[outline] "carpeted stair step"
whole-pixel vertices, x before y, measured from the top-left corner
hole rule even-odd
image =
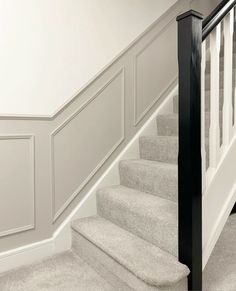
[[[73,250],[84,259],[98,268],[100,266],[116,276],[132,289],[145,291],[158,290],[186,290],[186,277],[189,273],[188,268],[184,265],[180,264],[175,257],[150,243],[125,230],[105,219],[98,216],[75,220],[72,225],[73,231]]]
[[[175,202],[177,201],[177,165],[152,161],[145,160],[139,159],[141,160],[125,160],[121,161],[119,165],[120,175],[120,184],[127,187],[138,190],[142,192],[146,192]]]
[[[140,155],[141,159],[155,161],[168,163],[177,164],[178,156],[178,137],[172,136],[141,136],[139,142],[140,146]],[[208,168],[209,162],[209,139],[207,136],[205,140],[206,161],[206,165]]]
[[[207,90],[205,93],[205,111],[208,112],[210,111],[210,90]],[[173,99],[173,112],[177,114],[178,112],[178,96],[176,95]],[[224,95],[223,90],[222,88],[220,91],[220,107],[222,110],[223,106],[223,99],[224,101],[223,93]]]
[[[169,163],[173,163],[175,164],[177,163],[178,147],[178,138],[175,136],[160,136],[155,135],[151,136],[141,136],[139,140],[139,147],[141,160],[142,159]]]
[[[161,114],[156,117],[157,129],[157,134],[160,136],[177,136],[178,134],[178,115],[176,114]]]
[[[177,257],[177,243],[178,239],[177,234],[177,224],[178,220],[177,215],[177,203],[146,193],[135,190],[120,185],[101,189],[97,193],[97,204],[98,214],[121,227],[144,239]]]

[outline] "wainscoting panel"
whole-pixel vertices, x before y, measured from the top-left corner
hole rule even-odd
[[[82,209],[84,199],[91,197],[91,190],[110,167],[114,167],[113,162],[133,140],[138,132],[174,88],[177,74],[176,21],[176,16],[188,8],[188,0],[179,0],[163,15],[157,20],[93,78],[87,85],[82,88],[65,104],[51,116],[0,116],[0,263],[8,256],[7,252],[15,248],[17,252],[21,252],[20,247],[42,241],[42,245],[49,243],[45,248],[45,253],[56,252],[56,249],[65,250],[70,246],[70,236],[68,230],[74,211],[80,215],[86,207]],[[50,243],[56,241],[61,246],[56,248]],[[55,233],[60,234],[60,239],[55,239]],[[116,177],[120,176],[117,169]],[[91,199],[93,207],[95,201]],[[1,252],[6,252],[2,257]],[[65,227],[67,235],[63,231]],[[37,252],[41,252],[40,247]]]
[[[0,237],[25,231],[34,228],[35,221],[34,200],[35,193],[34,192],[34,140],[33,136],[26,135],[26,136],[21,135],[15,136],[0,136],[0,201],[1,199],[0,208]]]
[[[135,117],[134,124],[137,125],[142,120],[145,115],[172,84],[176,81],[177,71],[177,44],[176,23],[175,18],[148,43],[139,51],[134,60],[134,84],[135,106]]]
[[[73,199],[78,195],[80,191],[103,164],[124,139],[124,69],[121,69],[83,105],[58,128],[52,133],[52,173],[53,187],[52,191],[53,199],[53,220],[55,221],[66,208]]]

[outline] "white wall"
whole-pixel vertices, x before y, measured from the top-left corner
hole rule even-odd
[[[176,0],[53,0],[6,0],[0,0],[0,78],[1,82],[0,91],[0,114],[24,114],[47,115],[52,114],[83,87],[86,83],[135,39],[141,33],[170,7]]]
[[[197,11],[202,13],[204,17],[204,18],[209,15],[212,11],[221,1],[222,0],[191,0],[190,5],[191,9],[193,9]]]
[[[5,117],[0,117],[0,182],[0,195],[1,199],[0,208],[0,272],[4,261],[8,261],[9,253],[1,254],[3,252],[50,238],[58,228],[87,195],[111,164],[133,138],[150,116],[159,106],[176,84],[177,70],[177,27],[176,16],[189,8],[185,0],[180,0],[168,12],[149,29],[115,62],[101,75],[84,90],[63,110],[52,119],[44,119]],[[45,250],[52,252],[54,247],[50,244]],[[81,208],[78,206],[76,213],[81,216]],[[88,209],[83,208],[82,213],[86,215]],[[9,260],[15,264],[14,255]],[[92,211],[95,205],[92,200]]]

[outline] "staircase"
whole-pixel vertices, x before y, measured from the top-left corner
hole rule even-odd
[[[97,216],[79,219],[72,223],[73,235],[73,248],[78,255],[90,263],[98,271],[108,274],[108,282],[110,277],[117,280],[117,287],[122,281],[124,290],[134,289],[139,290],[187,290],[187,284],[188,268],[177,260],[178,247],[177,230],[178,219],[177,214],[177,191],[177,158],[178,146],[176,107],[172,115],[160,115],[156,117],[157,134],[153,136],[141,136],[139,142],[140,160],[122,160],[119,166],[120,184],[98,190],[97,195]]]
[[[60,286],[69,290],[87,290],[85,286],[90,281],[91,290],[139,290],[145,291],[152,290],[167,291],[202,290],[202,274],[205,267],[236,200],[236,173],[234,160],[236,156],[236,129],[235,74],[236,70],[235,11],[236,0],[223,0],[203,22],[200,13],[191,10],[177,17],[178,25],[179,92],[174,98],[171,94],[164,102],[170,101],[170,108],[155,116],[155,134],[150,135],[149,128],[139,139],[139,159],[124,159],[119,162],[119,185],[111,185],[102,180],[114,165],[109,163],[120,158],[136,137],[141,126],[156,108],[147,109],[145,119],[137,119],[137,102],[131,98],[137,77],[134,68],[141,47],[146,49],[155,40],[155,46],[150,49],[151,53],[140,57],[140,63],[150,68],[153,62],[162,62],[161,57],[156,58],[157,37],[162,30],[150,30],[150,35],[141,38],[142,42],[131,48],[126,57],[119,58],[119,63],[114,62],[110,68],[111,72],[103,74],[89,94],[79,95],[60,111],[48,119],[6,118],[1,121],[3,156],[6,151],[6,158],[23,148],[28,154],[14,164],[16,170],[27,160],[21,171],[29,170],[30,175],[26,178],[27,190],[31,186],[29,195],[22,196],[26,190],[22,188],[19,193],[12,187],[10,192],[18,195],[25,205],[32,205],[33,210],[28,213],[30,223],[1,233],[9,239],[3,242],[8,251],[14,242],[14,234],[28,230],[29,243],[39,240],[35,233],[45,231],[43,238],[47,238],[53,233],[53,237],[42,241],[40,245],[47,255],[70,248],[70,237],[67,226],[81,209],[77,202],[85,196],[91,198],[97,185],[110,185],[96,191],[96,215],[73,220],[71,225],[72,241],[72,252],[60,256],[48,264],[41,264],[42,276],[36,279],[38,286],[50,280],[50,291]],[[2,262],[8,257],[11,265],[21,258],[21,247],[10,254],[6,250]],[[112,135],[116,129],[117,133],[104,149],[97,141]],[[168,16],[168,26],[185,8],[181,6]],[[98,109],[100,114],[92,122],[90,131],[83,125]],[[152,74],[155,84],[156,78],[152,71],[144,70],[137,85],[142,88],[142,78]],[[28,279],[24,279],[19,271],[17,280],[26,281],[34,277],[26,270]],[[41,257],[40,247],[35,243],[27,254],[34,250]],[[110,106],[114,106],[107,118],[103,120],[104,111]],[[118,105],[121,110],[114,123],[110,126]],[[77,175],[77,168],[82,165],[88,168]],[[164,29],[165,33],[174,33],[171,26]],[[57,260],[60,266],[55,274],[54,265]],[[154,100],[157,107],[165,97],[160,95],[159,103]],[[88,157],[96,152],[92,162]],[[212,282],[208,269],[206,277]],[[25,245],[25,240],[19,241],[19,245]],[[34,200],[34,191],[36,195],[37,209]],[[98,128],[104,129],[96,135]],[[50,274],[56,275],[51,281]],[[66,285],[73,278],[73,283]],[[78,287],[79,280],[83,287]],[[28,198],[27,202],[20,196]],[[68,179],[64,180],[69,172]]]
[[[122,160],[119,166],[120,184],[97,190],[97,216],[79,219],[72,222],[73,242],[73,250],[82,258],[90,263],[96,270],[109,281],[117,283],[117,291],[122,285],[125,290],[187,290],[187,277],[190,269],[177,261],[178,247],[178,182],[177,167],[178,145],[178,96],[174,96],[173,101],[173,114],[159,114],[156,118],[156,135],[140,136],[139,143],[140,160]],[[209,132],[209,106],[206,107],[206,132]],[[210,103],[209,88],[206,88],[206,104]],[[206,138],[206,146],[209,147],[209,139]],[[209,73],[205,78],[209,78]]]
[[[235,70],[235,53],[231,61],[227,58],[226,54],[233,51],[233,47],[229,48],[233,43],[233,36],[229,34],[227,30],[232,24],[232,11],[224,20],[224,31],[218,26],[219,22],[225,17],[221,15],[221,19],[213,20],[220,13],[228,13],[235,5],[234,1],[223,1],[224,5],[220,5],[209,18],[215,22],[210,28],[205,25],[204,38],[209,35],[210,41],[202,44],[202,66],[198,65],[201,60],[199,47],[202,41],[201,15],[194,12],[188,12],[178,18],[180,31],[179,42],[186,37],[186,22],[190,23],[189,28],[196,21],[196,27],[189,34],[190,43],[199,41],[196,47],[189,45],[189,67],[185,61],[183,53],[184,43],[178,45],[182,50],[179,56],[180,68],[180,77],[191,76],[185,80],[180,78],[180,87],[181,103],[176,95],[173,99],[173,113],[158,115],[156,119],[156,135],[150,136],[141,136],[139,140],[140,160],[121,160],[119,167],[120,184],[97,190],[97,216],[89,217],[77,220],[72,222],[73,242],[73,249],[78,255],[88,262],[108,281],[123,290],[201,290],[202,280],[202,193],[211,182],[207,171],[212,172],[217,168],[219,160],[215,158],[219,154],[221,145],[226,153],[229,140],[227,133],[233,125],[232,113]],[[196,84],[199,80],[202,70],[202,90],[200,99],[200,91]],[[178,145],[180,145],[179,166],[177,167]],[[220,32],[225,35],[224,47],[222,37],[220,43]],[[178,125],[179,103],[181,120]],[[232,68],[230,74],[224,71],[228,68]],[[189,82],[189,88],[185,87],[184,82]],[[202,152],[202,168],[201,157],[195,154]],[[192,131],[187,131],[186,123]],[[192,55],[196,55],[196,59],[191,59]],[[203,177],[203,189],[200,183]],[[226,81],[230,75],[231,82]],[[179,167],[179,186],[178,183],[178,168]],[[196,101],[202,99],[202,107],[200,102]],[[180,23],[186,21],[182,27]],[[226,89],[229,85],[232,89]],[[179,128],[181,134],[179,139]],[[191,97],[189,92],[193,92]],[[195,135],[190,134],[195,131]],[[178,199],[178,189],[180,194]],[[193,70],[195,74],[191,75]],[[179,253],[179,262],[177,258]]]

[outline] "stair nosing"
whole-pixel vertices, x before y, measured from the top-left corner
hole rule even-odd
[[[181,277],[176,280],[171,281],[171,285],[169,282],[169,284],[165,281],[160,279],[160,282],[155,282],[157,283],[153,284],[149,281],[153,281],[150,278],[148,283],[146,280],[148,280],[139,275],[130,267],[125,265],[125,263],[116,258],[107,250],[106,250],[96,242],[87,234],[85,234],[83,230],[81,230],[77,227],[76,226],[76,222],[82,219],[78,219],[74,221],[73,221],[71,226],[74,232],[78,233],[108,256],[114,260],[123,267],[141,280],[145,282],[147,284],[158,287],[163,287],[173,285],[177,283],[181,280],[185,278],[189,274],[189,270],[186,265],[181,264],[180,262],[176,261],[176,264],[183,267],[183,272],[185,273],[181,275]],[[118,226],[106,219],[98,216],[94,216],[89,218],[98,218],[102,219],[117,228],[121,230],[122,232],[127,233],[127,236],[135,237],[138,240],[151,247],[156,249],[156,250],[165,254],[174,260],[175,260],[175,257],[167,252],[145,240],[126,230],[119,226]],[[161,265],[161,263],[156,263]]]

